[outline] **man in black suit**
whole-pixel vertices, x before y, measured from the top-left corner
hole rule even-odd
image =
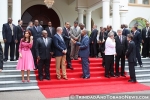
[[[123,31],[122,30],[122,35],[127,36],[127,34],[130,34],[130,30],[126,28],[125,24],[122,24],[121,27]]]
[[[69,22],[65,22],[65,28],[64,26],[62,35],[64,39],[67,49],[66,58],[67,64],[67,68],[71,69],[72,70],[73,70],[71,62],[70,54],[71,48],[70,39],[71,41],[70,34],[70,23]]]
[[[97,25],[94,25],[93,28],[92,32],[90,36],[90,56],[92,57],[96,57],[97,59],[97,33],[98,35]]]
[[[42,32],[42,36],[44,36],[37,39],[36,48],[36,53],[38,60],[38,72],[40,81],[44,80],[43,79],[43,66],[45,66],[45,75],[47,80],[50,80],[50,74],[49,70],[50,66],[51,55],[53,54],[52,51],[53,51],[52,46],[52,38],[50,38],[49,39],[48,34],[46,30],[43,30]]]
[[[115,68],[115,70],[116,74],[115,72],[116,77],[120,77],[119,68],[119,62],[121,58],[121,76],[125,77],[125,70],[124,72],[125,66],[125,55],[127,48],[127,40],[126,36],[122,35],[122,29],[120,29],[116,32],[119,34],[115,37],[116,47],[116,53],[115,60],[116,58],[115,63],[116,63]]]
[[[3,24],[2,32],[3,38],[5,44],[4,53],[5,58],[4,59],[5,63],[8,59],[8,55],[9,45],[10,47],[10,61],[14,61],[14,55],[15,47],[15,43],[19,42],[17,40],[16,27],[13,23],[12,25],[12,21],[13,21],[11,17],[10,19],[9,17],[8,22],[9,23]]]
[[[128,63],[129,67],[130,78],[129,82],[136,82],[135,70],[136,62],[136,46],[133,40],[133,38],[132,34],[128,34],[127,37],[128,42],[129,40],[128,48],[126,54],[126,58],[128,59]]]
[[[3,69],[3,49],[0,41],[0,73]]]
[[[42,37],[42,35],[43,27],[39,25],[39,21],[37,20],[34,21],[34,26],[28,30],[32,31],[31,32],[33,37],[33,44],[32,49],[31,49],[34,60],[35,68],[35,70],[38,69],[37,62],[36,50],[35,46],[36,48],[36,43],[38,38],[41,37]]]
[[[108,38],[108,33],[111,32],[115,33],[114,34],[114,37],[118,35],[117,34],[115,31],[114,32],[111,25],[107,25],[106,37],[107,36]]]
[[[150,31],[149,22],[147,22],[146,25],[146,27],[142,29],[142,41],[143,47],[142,52],[143,58],[149,57],[149,53],[150,39]]]
[[[54,27],[52,27],[52,22],[50,20],[48,23],[48,27],[45,29],[48,33],[48,37],[53,38],[53,37],[56,33],[56,31]]]
[[[141,68],[142,67],[143,67],[141,59],[140,50],[140,45],[142,40],[142,36],[140,32],[138,31],[137,30],[137,26],[135,26],[133,27],[132,28],[133,40],[136,46],[136,57]]]
[[[23,37],[24,33],[24,29],[22,27],[23,21],[22,20],[18,20],[18,26],[16,26],[17,30],[17,37],[18,43],[16,43],[16,60],[18,60],[19,56],[19,51],[18,53],[20,41]]]

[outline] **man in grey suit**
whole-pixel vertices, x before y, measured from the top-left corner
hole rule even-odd
[[[70,34],[71,38],[75,40],[76,41],[80,41],[81,37],[81,30],[79,26],[78,27],[78,23],[76,20],[74,23],[74,27],[73,25],[70,30]],[[74,58],[74,60],[78,60],[78,58],[79,46],[75,45],[71,40],[71,51],[70,56],[72,61]]]

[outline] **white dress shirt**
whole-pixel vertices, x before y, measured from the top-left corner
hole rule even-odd
[[[116,53],[116,43],[114,42],[113,41],[110,37],[108,37],[105,44],[105,55],[115,55]]]

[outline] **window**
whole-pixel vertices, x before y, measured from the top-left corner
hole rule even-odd
[[[135,3],[135,0],[129,0],[129,3]]]
[[[149,0],[142,0],[142,3],[145,4],[149,4]]]

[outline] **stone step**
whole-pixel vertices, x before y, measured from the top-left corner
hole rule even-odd
[[[37,86],[27,86],[25,87],[13,87],[1,88],[0,89],[1,93],[3,91],[12,91],[25,90],[38,90],[40,88]]]
[[[1,75],[17,75],[21,74],[21,71],[19,70],[3,70],[0,74]],[[30,71],[30,74],[34,74],[34,71]],[[25,70],[25,75],[27,73]]]

